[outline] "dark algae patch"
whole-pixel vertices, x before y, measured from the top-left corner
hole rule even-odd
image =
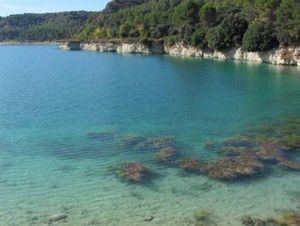
[[[137,183],[144,183],[148,180],[150,180],[153,175],[153,174],[149,168],[139,163],[135,162],[130,162],[132,163],[125,163],[121,164],[121,165],[117,171],[117,175],[123,180],[128,182]]]
[[[117,172],[121,179],[129,182],[140,183],[153,179],[153,172],[142,164],[149,163],[169,167],[178,167],[186,172],[206,176],[216,180],[227,181],[233,181],[249,177],[253,178],[257,175],[265,173],[266,169],[272,166],[276,166],[286,170],[300,171],[300,161],[296,161],[300,154],[300,120],[296,119],[289,119],[287,120],[268,124],[253,128],[249,128],[244,132],[225,139],[219,142],[211,141],[205,143],[204,149],[213,149],[217,156],[210,160],[202,160],[206,158],[193,157],[184,150],[184,145],[171,136],[149,137],[137,134],[120,135],[119,137],[108,132],[98,132],[88,133],[88,137],[93,138],[97,138],[116,137],[110,142],[117,142],[116,146],[129,152],[137,155],[141,154],[143,158],[141,163],[135,162],[121,164]]]
[[[298,119],[293,119],[256,128],[255,130],[251,129],[245,133],[231,137],[220,143],[206,143],[204,148],[210,148],[219,149],[219,156],[217,156],[218,160],[213,160],[206,162],[191,158],[181,160],[179,166],[186,171],[206,175],[207,175],[214,179],[221,180],[227,180],[238,179],[244,177],[252,176],[264,172],[264,168],[274,164],[289,170],[300,171],[300,161],[293,160],[300,156],[300,143],[300,124]]]

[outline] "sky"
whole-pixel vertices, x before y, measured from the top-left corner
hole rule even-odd
[[[35,13],[54,12],[63,11],[78,10],[99,11],[104,8],[109,0],[0,0],[0,16],[5,16],[13,14],[28,13]]]

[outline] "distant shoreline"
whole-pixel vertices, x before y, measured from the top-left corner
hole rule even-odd
[[[1,41],[0,44],[0,46],[11,45],[56,45],[60,43],[61,42],[53,41],[42,41],[38,42],[34,41]]]

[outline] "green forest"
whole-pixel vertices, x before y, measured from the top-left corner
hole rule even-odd
[[[294,0],[112,0],[102,12],[96,13],[79,12],[48,14],[28,14],[12,16],[0,19],[0,40],[48,40],[77,39],[83,41],[96,41],[113,39],[137,41],[147,44],[152,40],[163,40],[165,44],[170,45],[180,42],[200,48],[207,48],[218,50],[234,47],[241,47],[246,51],[263,51],[272,49],[279,46],[300,46],[300,0]]]
[[[0,41],[48,41],[70,39],[82,31],[84,26],[87,22],[92,13],[88,12],[80,11],[78,12],[47,13],[43,14],[31,14],[13,15],[6,17],[0,17]]]

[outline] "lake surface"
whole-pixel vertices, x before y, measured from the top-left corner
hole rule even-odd
[[[241,218],[245,215],[264,219],[278,216],[282,210],[300,211],[300,173],[274,164],[268,165],[267,170],[249,177],[223,181],[201,173],[189,173],[179,167],[178,162],[184,158],[195,158],[208,162],[223,158],[218,145],[228,138],[252,129],[287,120],[295,120],[293,131],[299,131],[300,105],[300,70],[296,68],[225,61],[174,58],[167,56],[118,55],[113,53],[67,52],[60,50],[55,46],[0,46],[0,225],[113,225],[173,225],[202,225],[195,218],[195,212],[208,211],[211,225],[242,225]],[[118,176],[117,169],[123,162],[138,162],[148,167],[156,176],[146,183],[128,183]],[[157,150],[136,146],[144,141],[155,137],[170,138],[176,145],[176,160],[166,164],[157,161]],[[293,160],[300,160],[300,152],[294,151]],[[134,143],[125,143],[132,138]]]

